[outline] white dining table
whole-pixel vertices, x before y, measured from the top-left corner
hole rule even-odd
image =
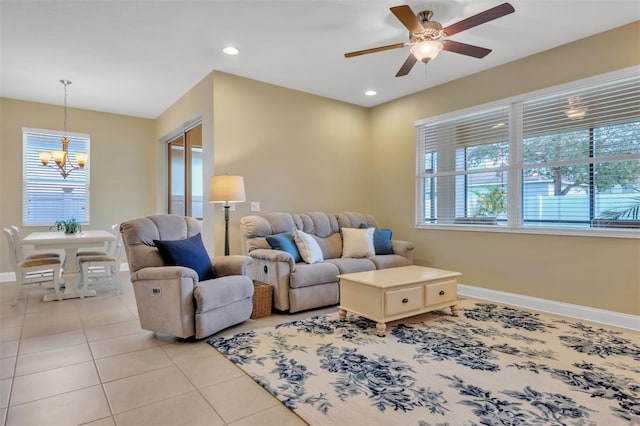
[[[73,234],[66,234],[60,231],[33,232],[22,239],[22,245],[31,245],[37,250],[42,250],[63,249],[65,252],[65,259],[60,284],[64,283],[65,288],[61,295],[63,299],[80,298],[97,295],[95,290],[86,288],[88,287],[80,282],[80,273],[76,259],[78,249],[90,247],[103,247],[104,244],[115,239],[114,235],[110,232],[105,230],[88,230]],[[58,300],[55,292],[44,296],[43,301],[47,301]]]

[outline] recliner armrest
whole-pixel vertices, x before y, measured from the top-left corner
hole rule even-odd
[[[131,274],[131,281],[146,280],[160,280],[188,278],[192,278],[196,282],[198,282],[198,274],[192,269],[180,266],[163,266],[161,267],[149,267],[143,268]]]
[[[218,256],[211,258],[215,273],[219,276],[244,275],[250,277],[250,266],[252,261],[251,257],[242,255],[231,255],[229,256]]]
[[[268,249],[255,249],[250,252],[250,256],[257,259],[265,260],[275,262],[288,262],[290,266],[290,271],[295,271],[295,262],[292,256],[288,252],[280,250]]]

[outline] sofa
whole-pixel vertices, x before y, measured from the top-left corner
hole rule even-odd
[[[221,330],[249,319],[253,308],[252,299],[254,288],[248,272],[252,259],[247,256],[221,256],[209,258],[201,239],[201,226],[199,221],[191,217],[160,214],[124,221],[120,227],[136,301],[141,327],[147,330],[164,333],[183,338],[189,337],[204,338]],[[165,259],[168,251],[172,258]]]
[[[274,287],[273,306],[275,310],[294,312],[338,304],[339,300],[339,284],[337,276],[342,274],[409,265],[413,263],[413,254],[414,244],[408,241],[392,240],[390,230],[380,229],[374,217],[366,214],[351,212],[337,213],[313,212],[297,214],[279,212],[266,214],[246,216],[240,219],[241,251],[252,258],[250,273],[254,280],[269,284]],[[270,242],[276,236],[299,235],[307,239],[311,238],[322,251],[317,256],[322,260],[312,259],[309,263],[303,259],[296,261],[293,254],[285,250],[273,248]],[[363,234],[354,230],[364,230],[367,234],[386,231],[389,237],[387,254],[365,253],[346,253],[347,244],[352,248],[353,234]],[[302,241],[295,241],[298,247]]]

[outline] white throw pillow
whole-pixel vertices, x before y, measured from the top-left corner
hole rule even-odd
[[[373,240],[373,238],[375,228],[342,228],[343,246],[342,258],[361,258],[370,257],[375,255],[375,250]]]
[[[324,261],[323,254],[321,249],[318,243],[313,236],[297,229],[294,236],[294,240],[302,258],[305,262],[310,264],[322,262]]]

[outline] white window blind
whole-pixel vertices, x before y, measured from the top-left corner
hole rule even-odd
[[[73,218],[86,225],[89,221],[89,160],[84,168],[72,171],[65,180],[55,167],[43,166],[37,153],[43,151],[60,150],[62,146],[61,139],[64,135],[60,132],[45,130],[23,128],[23,224],[51,226],[58,220],[64,220]],[[69,155],[75,159],[75,152],[89,153],[90,140],[89,135],[67,134],[69,141]],[[48,165],[56,163],[51,160]]]
[[[506,202],[508,190],[506,171],[509,165],[509,110],[506,106],[470,115],[419,127],[419,143],[422,147],[424,166],[420,173],[421,185],[424,189],[424,198],[419,205],[419,214],[424,222],[445,224],[456,223],[497,223],[506,219]]]
[[[522,112],[523,138],[523,224],[534,226],[598,226],[614,220],[635,218],[633,214],[623,214],[627,206],[640,203],[640,159],[640,87],[639,80],[636,76],[630,78],[538,99],[523,102]],[[618,222],[619,227],[626,224]],[[640,219],[636,212],[635,219]]]
[[[637,72],[626,72],[589,84],[561,90],[547,89],[543,95],[527,95],[490,106],[417,123],[417,224],[470,225],[501,225],[513,228],[599,228],[638,228],[640,223],[640,77]]]

